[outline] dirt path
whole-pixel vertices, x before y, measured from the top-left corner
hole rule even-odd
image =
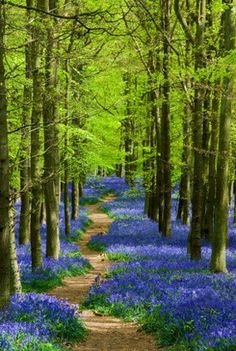
[[[138,329],[138,325],[134,323],[127,323],[119,319],[109,316],[101,316],[95,315],[92,311],[86,310],[82,312],[81,317],[84,321],[89,331],[89,335],[85,342],[73,347],[73,351],[154,351],[161,350],[156,347],[153,338]],[[76,277],[65,279],[63,286],[57,288],[49,293],[60,298],[65,298],[72,303],[81,303],[84,299],[97,276],[105,273],[112,263],[105,259],[99,254],[87,248],[87,244],[93,234],[107,231],[113,220],[99,209],[101,203],[87,206],[91,213],[90,218],[93,222],[79,242],[79,245],[83,256],[88,258],[93,267],[88,274]],[[102,201],[107,203],[115,197],[108,196]]]

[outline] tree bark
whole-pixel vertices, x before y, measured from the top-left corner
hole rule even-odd
[[[170,136],[170,80],[169,76],[170,54],[171,26],[170,28],[171,5],[171,0],[162,0],[163,26],[164,35],[163,38],[163,76],[164,82],[162,88],[162,95],[163,99],[161,115],[161,141],[162,145],[161,150],[161,155],[163,166],[163,188],[164,192],[163,199],[164,200],[163,213],[162,234],[164,236],[171,237],[171,195],[172,187],[171,180],[171,176],[170,143],[171,145]]]
[[[215,208],[214,231],[212,247],[212,253],[210,267],[212,271],[216,273],[223,272],[227,272],[226,259],[226,250],[228,238],[228,207],[229,209],[228,192],[229,164],[230,140],[232,109],[232,98],[233,100],[235,74],[232,67],[228,66],[227,68],[228,74],[224,77],[222,89],[223,93],[221,100],[220,122],[219,145],[217,165],[216,188],[216,201]],[[233,1],[224,0],[225,10],[222,16],[222,26],[223,30],[222,39],[222,49],[223,55],[227,55],[230,50],[234,50],[236,46],[236,33],[235,28],[236,22],[234,10],[232,5]]]
[[[43,105],[44,135],[44,188],[46,212],[47,230],[46,255],[47,256],[58,260],[60,251],[59,228],[59,200],[58,198],[60,182],[59,171],[59,145],[57,125],[57,78],[58,60],[56,56],[57,44],[54,33],[54,27],[56,23],[51,19],[47,19],[47,39],[46,60],[45,65],[46,69],[45,76],[45,91]],[[55,14],[56,3],[53,1],[46,1],[47,5],[44,9],[49,11]]]
[[[9,201],[10,203],[9,194],[9,165],[8,142],[7,110],[7,99],[6,92],[5,71],[4,62],[5,48],[4,44],[5,22],[4,4],[3,6],[0,2],[0,283],[0,308],[1,308],[8,303],[10,295],[10,272],[9,249]]]
[[[126,116],[123,122],[124,134],[123,132],[124,137],[125,155],[125,179],[126,183],[132,187],[134,186],[134,161],[133,157],[134,153],[134,144],[132,136],[133,136],[132,119],[132,108],[130,98],[132,80],[131,79],[131,73],[127,72],[123,77],[125,84],[126,107]]]
[[[233,222],[235,226],[236,220],[236,180],[234,180],[234,207]]]
[[[79,216],[79,182],[77,179],[74,179],[72,182],[72,192],[71,196],[72,202],[71,219],[73,220],[77,220]]]
[[[31,180],[32,184],[31,191],[32,196],[31,225],[30,229],[31,233],[31,246],[32,268],[33,271],[38,267],[42,266],[42,259],[41,240],[40,231],[41,197],[41,180],[40,157],[41,142],[40,137],[40,125],[42,114],[42,101],[43,89],[42,84],[43,84],[41,68],[41,61],[40,57],[42,53],[41,45],[42,41],[42,34],[40,29],[36,24],[32,30],[32,66],[33,88],[33,103],[31,121]],[[40,0],[38,0],[37,7],[38,9],[42,9]]]
[[[202,202],[202,141],[203,119],[204,84],[203,79],[200,83],[196,81],[195,92],[195,96],[193,118],[193,137],[194,159],[193,180],[192,203],[192,214],[191,227],[189,237],[189,244],[191,259],[193,260],[197,260],[201,259],[201,224]],[[204,67],[204,46],[203,48],[205,31],[206,11],[206,0],[198,0],[196,9],[197,13],[197,27],[195,41],[195,71],[197,72]]]
[[[27,245],[30,241],[30,214],[31,210],[30,191],[30,128],[31,116],[32,90],[31,85],[32,76],[31,57],[32,43],[26,43],[25,50],[25,74],[26,82],[24,88],[23,104],[22,121],[22,126],[23,126],[21,138],[21,151],[20,170],[21,192],[21,210],[20,214],[19,237],[19,244]],[[32,25],[28,24],[27,29],[28,34],[27,41],[31,40],[31,26]],[[31,14],[28,10],[27,15],[28,22],[31,22]],[[27,0],[27,7],[32,7],[32,0]]]
[[[69,193],[68,189],[69,183],[68,185],[69,179],[69,164],[67,156],[68,140],[68,134],[67,129],[69,121],[68,122],[69,116],[69,64],[68,59],[66,59],[65,64],[65,71],[66,75],[65,82],[66,85],[65,90],[65,109],[66,113],[65,120],[65,129],[66,127],[64,145],[65,149],[64,158],[64,208],[65,230],[65,234],[68,235],[70,234],[70,218],[69,197]]]
[[[16,242],[14,226],[15,226],[15,210],[13,204],[13,199],[11,199],[10,209],[9,214],[9,220],[10,240],[9,246],[10,248],[10,288],[11,294],[22,293],[22,288],[21,283],[20,272],[17,260]]]
[[[192,111],[188,101],[185,104],[185,110],[183,124],[183,141],[182,164],[182,171],[180,185],[180,196],[178,208],[177,219],[181,220],[184,225],[189,224],[189,212],[190,190],[190,120]]]
[[[184,225],[189,224],[189,212],[190,190],[190,182],[191,154],[190,150],[191,128],[192,105],[189,98],[190,94],[191,86],[191,77],[189,77],[189,73],[187,72],[186,83],[185,81],[188,97],[187,95],[184,108],[183,129],[183,140],[182,163],[182,168],[180,186],[180,196],[177,215],[177,219],[181,220]],[[187,71],[190,69],[191,65],[192,52],[191,48],[191,44],[188,37],[186,38],[185,59],[185,65]],[[186,10],[190,13],[190,5],[188,0],[186,2]],[[186,22],[188,26],[192,25],[190,20]]]
[[[201,237],[206,239],[207,235],[206,218],[207,204],[207,200],[209,188],[208,177],[209,179],[209,159],[210,161],[209,152],[210,131],[211,103],[212,95],[211,97],[211,92],[208,87],[205,96],[204,100],[203,123],[202,148],[202,198],[201,221]],[[209,88],[209,81],[208,86]]]
[[[216,194],[216,164],[218,144],[219,122],[219,116],[220,94],[220,81],[216,82],[213,100],[212,103],[211,131],[210,151],[209,164],[209,177],[208,179],[209,187],[207,203],[206,217],[205,232],[205,236],[207,240],[211,240],[213,236],[215,210]]]

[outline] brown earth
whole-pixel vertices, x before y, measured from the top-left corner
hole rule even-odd
[[[161,349],[156,346],[153,338],[139,329],[138,325],[134,323],[129,323],[111,316],[106,316],[100,315],[88,310],[83,310],[81,316],[89,332],[87,339],[82,343],[77,345],[72,348],[73,351],[156,351]],[[83,256],[89,260],[93,268],[86,274],[81,276],[69,278],[65,278],[62,286],[51,291],[50,294],[60,298],[64,298],[73,304],[80,304],[85,298],[89,290],[95,279],[105,274],[111,264],[104,256],[89,249],[87,245],[92,235],[99,233],[106,233],[113,220],[99,209],[101,203],[97,204],[87,206],[91,213],[90,218],[93,222],[86,231],[78,243]],[[115,198],[110,194],[102,202],[108,202]]]

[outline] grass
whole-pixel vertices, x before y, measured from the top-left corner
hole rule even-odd
[[[82,267],[73,267],[70,269],[61,270],[59,274],[56,276],[50,276],[49,274],[47,278],[47,271],[43,271],[43,272],[46,276],[42,279],[37,278],[29,280],[28,282],[23,284],[23,292],[27,293],[28,292],[36,292],[38,293],[47,292],[63,284],[63,279],[67,277],[73,277],[85,274],[91,269],[91,264],[88,263]]]
[[[91,219],[89,219],[85,222],[83,222],[83,229],[78,230],[78,229],[73,230],[70,234],[70,235],[64,237],[63,240],[68,241],[66,242],[71,242],[75,243],[78,242],[86,231],[87,228],[93,223]]]

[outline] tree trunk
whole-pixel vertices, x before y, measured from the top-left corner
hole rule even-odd
[[[191,101],[187,95],[184,108],[183,129],[183,140],[182,163],[182,171],[180,185],[180,196],[177,217],[185,225],[189,224],[189,212],[190,190],[190,180],[191,154],[190,150],[191,128],[191,122],[192,110]],[[186,38],[185,63],[186,69],[189,70],[191,66],[191,58],[192,54],[191,49],[191,44],[188,38]],[[188,96],[191,89],[191,78],[187,72],[186,84],[187,92]],[[190,7],[188,1],[186,1],[187,12],[190,12]],[[192,25],[190,21],[187,21],[188,25]]]
[[[9,220],[10,240],[9,246],[10,248],[10,288],[11,294],[21,293],[22,291],[20,272],[17,260],[16,242],[14,226],[15,226],[14,222],[15,218],[15,210],[13,204],[13,200],[12,198],[11,202],[9,214]]]
[[[7,111],[7,102],[6,91],[5,72],[4,63],[5,49],[4,42],[5,20],[4,5],[0,4],[0,283],[0,308],[1,308],[8,303],[10,295],[10,272],[9,249],[9,178],[9,165],[8,142]]]
[[[205,236],[207,240],[211,240],[213,235],[213,229],[215,208],[216,194],[216,158],[218,146],[219,119],[219,115],[220,93],[220,82],[218,81],[215,86],[214,97],[212,103],[211,131],[210,151],[209,164],[209,180],[208,178],[209,187],[207,203],[206,217],[205,232]]]
[[[195,96],[193,116],[193,138],[194,160],[193,179],[192,202],[192,214],[191,227],[189,237],[189,244],[191,259],[193,260],[197,260],[201,259],[201,224],[202,202],[202,141],[203,119],[204,84],[204,81],[195,83]],[[204,50],[203,46],[204,42],[205,25],[206,17],[206,0],[198,0],[196,9],[197,13],[197,27],[195,41],[195,71],[197,72],[204,67]]]
[[[42,224],[46,224],[46,215],[45,202],[43,198],[43,193],[42,195],[41,206],[40,219],[40,223]]]
[[[36,25],[32,31],[32,66],[33,88],[33,103],[31,121],[31,180],[32,184],[31,191],[32,196],[31,225],[30,232],[31,230],[31,246],[32,268],[34,271],[37,267],[42,266],[42,257],[41,242],[40,229],[41,199],[41,181],[40,158],[41,141],[40,138],[40,125],[42,114],[42,84],[41,61],[40,57],[42,53],[41,47],[42,37],[41,31]],[[37,5],[38,9],[41,9],[39,0]]]
[[[30,133],[31,111],[32,93],[32,89],[30,83],[32,79],[31,56],[31,44],[27,43],[25,47],[25,74],[26,82],[24,88],[23,104],[22,121],[22,126],[23,126],[21,138],[21,150],[20,171],[21,193],[21,209],[20,213],[19,236],[19,244],[27,245],[30,241],[30,214],[31,210],[30,191],[29,192],[30,184]],[[27,30],[28,32],[27,41],[31,40],[31,28],[28,24]],[[27,6],[32,8],[32,0],[27,0]],[[30,11],[28,11],[28,20],[30,23],[31,19]]]
[[[190,189],[190,125],[191,107],[189,106],[189,102],[186,102],[185,107],[185,111],[183,123],[183,137],[184,135],[183,141],[182,164],[182,171],[180,185],[180,196],[178,208],[177,219],[181,220],[184,225],[189,224],[189,211]]]
[[[236,220],[236,180],[234,180],[234,209],[233,222],[235,226]]]
[[[65,234],[68,235],[70,234],[70,217],[69,198],[69,193],[68,189],[69,183],[68,185],[69,171],[69,165],[67,157],[68,139],[68,133],[66,129],[65,134],[65,139],[64,143],[65,147],[64,171],[64,208],[65,228]],[[66,113],[65,120],[65,127],[67,128],[69,121],[68,122],[69,116],[69,70],[68,59],[66,59],[65,66],[66,78],[66,82],[65,103],[65,109]]]
[[[72,202],[72,206],[71,219],[73,220],[77,220],[79,216],[79,184],[78,180],[74,179],[72,183],[72,192],[71,196]]]
[[[83,184],[84,184],[82,180],[80,178],[79,183],[79,198],[83,197]]]
[[[170,139],[170,87],[169,75],[170,55],[170,46],[169,42],[171,39],[171,29],[170,25],[171,7],[171,0],[162,0],[163,26],[163,30],[165,35],[163,37],[163,75],[164,81],[162,89],[163,98],[161,118],[161,141],[162,145],[161,150],[161,154],[163,165],[163,187],[164,193],[163,198],[164,202],[163,213],[162,234],[167,237],[171,236],[171,195],[172,187],[171,180],[170,145],[171,144]]]
[[[125,155],[125,179],[126,183],[132,187],[133,185],[134,187],[134,179],[133,162],[134,162],[133,158],[134,148],[132,128],[132,108],[130,98],[132,80],[131,79],[131,75],[128,71],[123,77],[125,84],[126,107],[126,116],[123,122],[124,134],[123,132],[124,137]]]
[[[46,257],[47,256],[58,260],[60,251],[59,230],[59,200],[58,198],[60,182],[59,173],[59,144],[57,126],[57,112],[56,108],[57,100],[57,71],[58,65],[57,58],[55,55],[57,48],[57,42],[55,38],[54,29],[55,23],[52,19],[47,19],[47,46],[46,55],[45,90],[43,108],[44,130],[44,188],[46,212],[47,230]],[[55,12],[55,5],[53,1],[51,1],[49,6],[45,6],[44,10],[48,10],[53,13]]]
[[[204,100],[203,123],[202,147],[202,198],[201,221],[201,237],[206,239],[207,235],[206,218],[207,204],[207,200],[209,188],[208,177],[209,179],[209,149],[210,133],[211,101],[211,93],[208,87],[207,89]],[[208,82],[207,87],[210,83]]]
[[[228,197],[229,156],[230,148],[231,116],[232,118],[232,102],[234,91],[234,68],[228,67],[228,74],[224,77],[223,81],[220,118],[219,148],[218,152],[216,186],[216,200],[215,209],[214,230],[211,261],[210,267],[212,271],[216,273],[221,272],[227,272],[226,261],[226,251],[228,236],[228,210],[229,206]],[[222,16],[222,24],[223,32],[221,45],[223,54],[226,55],[229,50],[235,50],[235,39],[236,35],[235,26],[236,25],[234,9],[231,5],[233,1],[228,1],[224,0],[225,10]]]

